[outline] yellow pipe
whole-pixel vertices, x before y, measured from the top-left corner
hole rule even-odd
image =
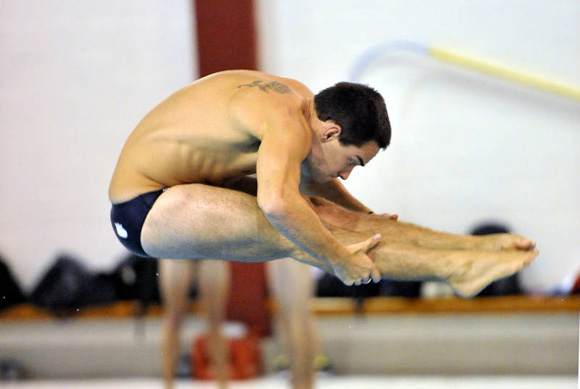
[[[547,79],[541,77],[533,74],[522,72],[491,62],[473,58],[450,50],[431,46],[428,53],[432,57],[442,61],[448,62],[484,73],[508,80],[529,86],[537,89],[580,101],[580,89],[562,83]]]

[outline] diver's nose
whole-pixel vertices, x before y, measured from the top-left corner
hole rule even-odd
[[[338,173],[339,176],[342,180],[346,180],[349,176],[352,171],[353,168],[351,166],[351,168],[344,170]]]

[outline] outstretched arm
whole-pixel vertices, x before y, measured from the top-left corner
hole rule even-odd
[[[373,214],[372,210],[357,199],[350,193],[338,179],[334,179],[324,184],[303,180],[301,183],[300,189],[302,193],[310,196],[321,197],[343,207],[348,210],[368,214]],[[394,220],[398,220],[398,214],[384,214],[382,215]]]
[[[348,191],[340,181],[336,178],[324,183],[319,183],[302,180],[300,188],[301,192],[311,196],[319,196],[331,201],[336,204],[353,211],[368,213],[372,213],[372,210],[366,206],[352,195]]]
[[[363,283],[371,278],[377,282],[381,278],[374,264],[366,254],[366,251],[377,243],[377,237],[372,237],[360,245],[345,246],[335,239],[322,223],[299,190],[301,171],[301,164],[310,150],[312,135],[300,112],[293,112],[289,107],[280,107],[270,114],[269,119],[264,125],[261,143],[258,153],[257,171],[258,189],[257,198],[259,206],[272,226],[298,247],[322,262],[326,262],[334,269],[334,273],[347,285]]]

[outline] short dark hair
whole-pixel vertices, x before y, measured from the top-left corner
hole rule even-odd
[[[340,126],[342,130],[338,140],[344,145],[354,145],[359,147],[370,141],[375,141],[382,150],[390,144],[391,136],[391,127],[384,99],[376,90],[368,86],[355,83],[341,82],[320,92],[314,96],[316,111],[318,118],[323,121],[331,120]]]

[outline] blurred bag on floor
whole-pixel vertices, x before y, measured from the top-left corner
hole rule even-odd
[[[74,314],[84,307],[107,303],[112,303],[117,299],[112,279],[105,274],[101,273],[96,274],[91,272],[83,265],[81,261],[69,254],[60,254],[40,280],[30,296],[30,302],[36,306],[43,308],[58,316]]]
[[[15,277],[13,275],[7,263],[0,257],[0,311],[25,302],[27,299]]]

